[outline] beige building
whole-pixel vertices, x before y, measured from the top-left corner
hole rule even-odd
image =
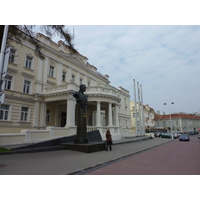
[[[131,101],[130,103],[131,123],[132,130],[134,130],[134,132],[136,128],[135,121],[136,121],[135,118],[135,110],[137,110],[137,122],[138,128],[139,130],[139,126],[140,122],[142,125],[142,121],[144,121],[144,129],[147,133],[148,131],[148,130],[154,127],[155,127],[155,122],[154,118],[156,113],[155,112],[147,103],[147,105],[143,105],[144,119],[142,119],[142,106],[140,104],[140,115],[141,117],[139,117],[139,106],[137,102],[136,103],[136,108],[138,109],[135,109],[134,105],[134,101]]]
[[[122,87],[116,88],[110,85],[109,76],[98,72],[96,67],[88,63],[88,58],[78,53],[75,55],[70,53],[68,47],[61,41],[55,43],[47,37],[40,33],[36,35],[46,59],[42,60],[36,56],[34,51],[35,47],[27,40],[22,40],[23,46],[13,40],[10,44],[11,50],[6,78],[5,79],[5,102],[1,105],[0,112],[0,145],[8,143],[12,144],[41,141],[68,135],[72,135],[76,133],[75,107],[76,102],[73,93],[79,90],[79,84],[85,84],[87,88],[85,94],[88,94],[87,121],[87,126],[88,130],[99,130],[103,138],[107,129],[110,129],[114,140],[121,139],[124,135],[131,134],[130,99],[129,91]],[[15,136],[15,139],[10,139]]]
[[[159,127],[166,128],[168,133],[170,133],[172,129],[172,132],[184,132],[188,133],[193,132],[197,132],[200,128],[200,116],[196,115],[179,113],[176,114],[157,115],[155,115],[156,126]]]

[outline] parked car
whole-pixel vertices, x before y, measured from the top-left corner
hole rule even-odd
[[[160,133],[160,137],[163,138],[171,138],[171,134],[169,133]]]
[[[157,132],[157,137],[160,137],[160,132]]]
[[[173,134],[173,138],[175,138],[175,139],[179,137],[178,134],[179,133],[171,133]]]
[[[198,139],[200,139],[200,133],[198,136]]]
[[[181,135],[181,133],[178,133],[178,137],[182,136]]]
[[[185,134],[181,134],[180,138],[179,136],[179,141],[190,141],[189,135]]]
[[[193,132],[189,133],[189,135],[196,135],[194,134],[196,133]]]
[[[154,135],[155,137],[159,137],[160,136],[160,132],[155,132]]]

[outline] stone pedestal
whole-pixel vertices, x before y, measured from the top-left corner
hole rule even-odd
[[[77,116],[76,114],[77,118],[77,133],[76,137],[74,141],[75,144],[83,144],[88,143],[87,132],[86,119],[87,121],[86,108],[88,107],[86,107],[83,109],[81,108],[80,103],[77,103],[76,106]]]

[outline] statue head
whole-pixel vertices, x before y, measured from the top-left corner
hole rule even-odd
[[[81,92],[85,92],[86,90],[86,86],[83,84],[80,85],[80,90]]]

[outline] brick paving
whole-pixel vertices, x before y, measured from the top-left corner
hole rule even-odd
[[[191,136],[189,142],[185,141],[180,141],[177,139],[172,142],[152,149],[130,157],[109,165],[85,174],[90,175],[200,175],[200,140],[195,136]]]
[[[73,174],[77,174],[77,172],[83,171],[86,169],[90,169],[96,166],[100,166],[111,161],[120,159],[125,157],[145,150],[157,146],[170,142],[171,144],[171,139],[158,138],[132,143],[126,143],[123,140],[123,144],[117,144],[113,145],[112,151],[103,151],[91,153],[85,153],[67,150],[53,151],[46,152],[28,153],[18,154],[4,155],[0,155],[0,175],[52,175]]]

